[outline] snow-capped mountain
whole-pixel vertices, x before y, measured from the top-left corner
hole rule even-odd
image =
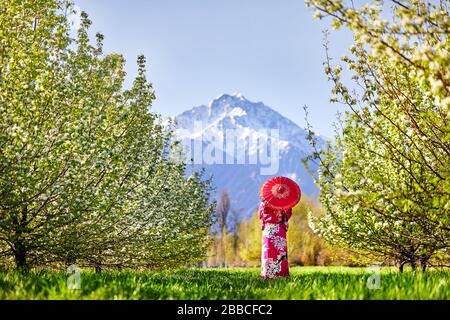
[[[305,169],[301,160],[312,151],[306,139],[306,131],[293,122],[272,109],[261,102],[250,102],[240,92],[232,95],[224,94],[214,99],[207,105],[198,106],[184,112],[175,118],[177,126],[177,137],[181,139],[186,148],[187,158],[193,160],[195,168],[204,167],[208,174],[212,174],[217,196],[225,189],[229,192],[232,208],[240,210],[240,218],[249,216],[256,211],[259,202],[258,192],[261,184],[270,177],[280,175],[287,176],[299,183],[303,193],[309,195],[317,193],[317,189],[310,174]],[[318,137],[320,145],[324,141]]]

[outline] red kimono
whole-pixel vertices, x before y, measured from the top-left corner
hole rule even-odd
[[[285,277],[289,276],[288,258],[287,253],[286,233],[288,229],[288,221],[292,214],[292,209],[284,210],[276,210],[261,202],[259,209],[259,217],[261,221],[261,229],[263,230],[262,241],[261,275],[262,279],[270,279],[278,277]]]

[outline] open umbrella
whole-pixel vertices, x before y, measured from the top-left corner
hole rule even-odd
[[[265,201],[271,207],[277,209],[288,209],[293,207],[297,204],[300,199],[301,195],[301,191],[299,186],[293,180],[286,177],[281,176],[277,176],[272,178],[268,180],[261,186],[260,191],[260,196],[261,200]]]

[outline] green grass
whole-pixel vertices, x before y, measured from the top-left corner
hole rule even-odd
[[[259,269],[186,269],[174,271],[158,272],[149,271],[135,272],[128,271],[120,272],[105,272],[98,274],[88,271],[81,273],[81,288],[77,290],[67,289],[67,273],[43,271],[25,274],[15,271],[0,271],[0,299],[450,299],[450,270],[430,270],[424,273],[408,271],[402,274],[394,269],[388,268],[382,270],[380,278],[380,289],[369,289],[366,284],[369,274],[366,268],[328,267],[293,267],[290,278],[267,281],[259,279]]]

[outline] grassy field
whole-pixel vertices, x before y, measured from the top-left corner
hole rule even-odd
[[[63,272],[32,272],[25,274],[13,271],[0,271],[0,299],[450,299],[450,270],[430,270],[425,273],[408,271],[401,274],[394,269],[382,269],[380,276],[380,289],[371,289],[367,288],[367,280],[370,275],[365,268],[331,267],[293,267],[290,278],[265,281],[259,279],[259,269],[188,269],[164,272],[105,272],[98,274],[88,271],[81,273],[81,288],[76,290],[67,288],[67,274]]]

